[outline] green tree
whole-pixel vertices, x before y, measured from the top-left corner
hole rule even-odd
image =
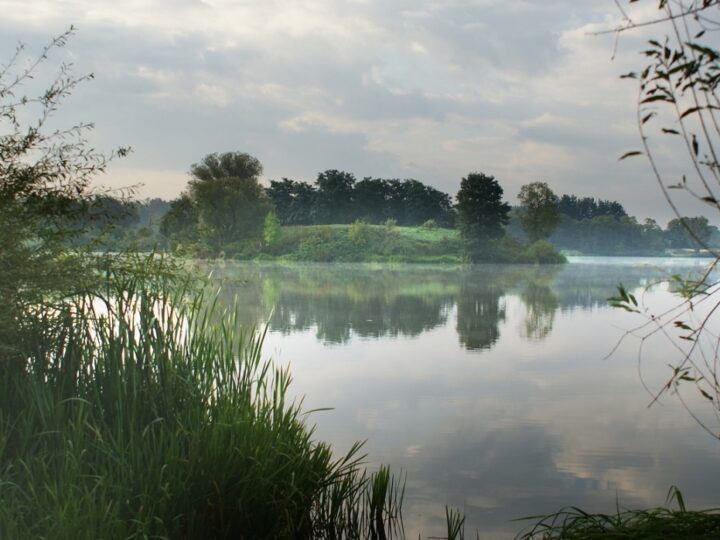
[[[264,222],[263,239],[266,245],[271,246],[275,244],[280,240],[282,232],[279,219],[274,211],[267,212]]]
[[[460,189],[457,196],[458,225],[462,236],[468,244],[473,258],[482,257],[482,251],[488,248],[492,241],[501,238],[504,234],[504,226],[508,224],[509,220],[510,205],[502,200],[503,190],[495,178],[481,173],[471,173],[466,177],[462,178]]]
[[[159,229],[160,233],[167,239],[172,247],[185,243],[191,243],[197,241],[198,237],[198,219],[197,212],[193,203],[187,193],[183,193],[180,197],[170,202],[169,208],[161,219]]]
[[[706,245],[713,233],[717,228],[711,225],[706,217],[702,216],[684,217],[672,219],[668,224],[664,236],[670,248],[689,248],[696,249]]]
[[[549,237],[560,221],[561,217],[558,204],[558,198],[545,182],[536,182],[523,185],[518,196],[521,203],[518,215],[521,227],[532,242]]]
[[[265,215],[273,208],[259,181],[259,176],[262,172],[262,166],[257,159],[245,153],[235,152],[206,155],[200,163],[192,165],[190,171],[191,179],[188,185],[188,196],[197,212],[199,233],[213,248],[222,249],[232,244],[243,244],[262,238]]]
[[[22,357],[23,337],[29,336],[40,306],[59,300],[71,291],[76,291],[93,280],[93,269],[99,260],[78,247],[69,251],[68,246],[83,234],[87,226],[87,211],[94,199],[90,184],[93,177],[105,170],[110,157],[94,151],[85,140],[92,125],[80,123],[64,128],[48,125],[54,122],[54,114],[77,86],[90,79],[91,75],[76,77],[65,63],[60,66],[48,87],[38,88],[38,81],[46,78],[43,68],[74,33],[72,26],[68,31],[55,38],[36,56],[27,55],[24,46],[19,46],[14,55],[0,70],[0,231],[0,303],[4,307],[0,313],[0,365],[5,359]],[[117,155],[125,155],[128,149],[119,149]]]
[[[316,181],[317,190],[316,209],[318,223],[328,224],[343,223],[352,223],[355,219],[353,205],[353,189],[355,182],[354,174],[336,170],[328,170],[319,174]]]
[[[305,225],[314,223],[316,199],[317,194],[315,188],[308,183],[282,178],[282,181],[271,180],[266,192],[273,205],[281,223],[287,225]]]

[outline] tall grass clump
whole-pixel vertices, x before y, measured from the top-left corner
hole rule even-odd
[[[625,540],[652,540],[661,538],[666,540],[711,539],[720,538],[720,509],[693,511],[687,509],[681,493],[675,486],[669,490],[667,505],[676,500],[677,510],[667,506],[644,510],[622,510],[618,507],[614,514],[588,513],[576,507],[568,508],[552,514],[527,518],[536,522],[517,537],[520,540],[585,540],[602,539]]]
[[[20,368],[0,364],[0,538],[106,539],[125,538],[385,538],[400,523],[399,508],[403,488],[384,470],[369,476],[360,465],[360,445],[355,445],[345,456],[334,457],[329,445],[313,440],[313,429],[306,424],[299,404],[285,399],[291,376],[261,357],[263,334],[239,330],[233,313],[220,313],[215,303],[183,287],[171,287],[163,280],[149,280],[120,273],[108,276],[103,292],[76,295],[36,316],[45,323],[27,342]]]

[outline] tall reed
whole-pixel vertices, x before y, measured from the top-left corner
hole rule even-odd
[[[240,330],[233,312],[220,314],[214,302],[185,288],[169,287],[166,282],[120,273],[108,276],[103,291],[73,297],[37,315],[43,322],[24,343],[21,369],[0,364],[0,538],[106,539],[125,538],[380,538],[392,535],[400,522],[401,485],[384,470],[369,476],[361,465],[361,445],[355,445],[346,455],[336,458],[328,445],[313,439],[313,428],[305,423],[300,404],[285,399],[291,375],[261,357],[263,334]]]

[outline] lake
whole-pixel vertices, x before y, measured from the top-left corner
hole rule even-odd
[[[317,424],[316,437],[331,443],[339,454],[358,440],[368,440],[364,448],[370,470],[384,463],[408,475],[403,514],[408,538],[439,536],[443,533],[445,503],[465,512],[469,538],[479,529],[480,538],[511,538],[524,526],[512,519],[554,511],[572,505],[591,511],[613,512],[617,499],[622,507],[638,508],[662,505],[671,485],[679,486],[689,507],[720,506],[720,443],[701,429],[671,395],[649,408],[651,397],[640,379],[652,390],[660,388],[670,374],[667,364],[677,361],[679,353],[663,338],[646,340],[639,360],[639,339],[628,338],[608,357],[624,333],[642,321],[638,316],[606,305],[619,283],[636,292],[655,313],[677,302],[666,283],[647,288],[670,275],[701,271],[707,259],[587,258],[574,258],[564,267],[501,266],[454,267],[399,265],[281,265],[224,262],[212,266],[212,275],[223,284],[220,300],[228,306],[238,297],[241,324],[269,328],[264,349],[278,364],[289,365],[293,376],[292,395],[304,399],[304,409],[333,408],[311,414],[307,422]],[[695,391],[687,398],[695,406]]]

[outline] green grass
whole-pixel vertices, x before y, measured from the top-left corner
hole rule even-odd
[[[536,522],[517,537],[521,540],[592,540],[596,539],[609,540],[653,540],[657,539],[674,540],[707,540],[720,538],[720,509],[697,511],[686,510],[681,492],[674,487],[669,492],[668,505],[674,499],[677,503],[678,509],[663,507],[645,510],[618,510],[613,514],[592,514],[575,507],[544,516],[525,518]]]
[[[349,225],[318,225],[283,227],[280,237],[272,246],[264,246],[261,252],[255,255],[256,260],[331,262],[376,262],[438,264],[465,264],[472,260],[482,262],[531,264],[536,263],[562,263],[567,261],[549,243],[541,241],[528,245],[508,236],[486,244],[479,242],[477,247],[473,248],[464,241],[457,230],[440,228],[433,226],[401,227],[390,225],[371,225],[360,221]],[[238,253],[237,258],[243,259],[248,258],[246,253]]]
[[[259,258],[266,258],[290,261],[340,262],[396,262],[435,263],[460,263],[464,261],[463,250],[457,231],[449,229],[414,227],[401,227],[356,223],[349,225],[319,225],[283,227],[279,241],[273,245],[265,247]]]
[[[361,465],[360,444],[338,458],[327,444],[316,441],[299,403],[289,403],[285,398],[291,375],[262,358],[262,334],[240,331],[233,313],[217,313],[213,303],[183,290],[172,290],[163,283],[111,275],[102,294],[78,295],[44,314],[25,344],[26,365],[0,366],[0,538],[106,539],[125,538],[298,538],[379,537],[401,527],[402,484],[385,469],[369,476]]]

